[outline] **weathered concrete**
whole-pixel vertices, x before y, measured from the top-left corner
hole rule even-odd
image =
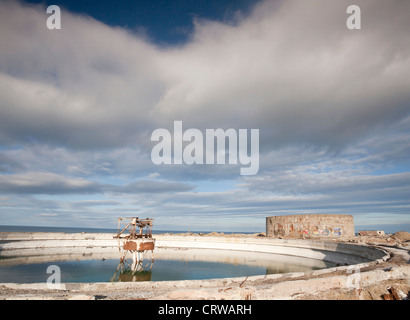
[[[298,238],[306,239],[311,238],[315,239],[324,238],[330,239],[333,238],[346,238],[354,236],[354,227],[353,216],[349,215],[331,214],[304,214],[302,215],[294,215],[274,216],[266,218],[266,236],[271,237]]]
[[[388,246],[383,250],[370,246],[332,241],[292,240],[261,238],[178,236],[156,235],[158,247],[178,254],[187,249],[183,254],[193,251],[197,253],[201,251],[209,250],[222,255],[227,252],[242,254],[279,254],[294,257],[308,258],[344,263],[354,263],[354,266],[343,266],[313,271],[234,278],[203,280],[147,282],[85,283],[63,283],[59,289],[50,290],[45,283],[25,284],[3,283],[0,287],[0,299],[49,299],[67,299],[104,297],[108,299],[288,299],[308,295],[313,295],[336,290],[356,290],[358,285],[363,288],[385,281],[410,281],[410,266],[404,262],[398,263],[389,262]],[[30,241],[21,241],[28,238],[26,234],[0,234],[0,255],[7,255],[20,252],[19,258],[23,259],[35,252],[40,255],[49,252],[67,251],[71,255],[80,254],[84,249],[93,254],[114,252],[118,243],[108,234],[80,234],[40,235],[30,234]],[[360,280],[359,284],[352,283],[352,276],[358,275]]]
[[[156,248],[180,248],[237,251],[243,251],[255,253],[267,253],[294,256],[307,258],[345,265],[367,262],[383,258],[385,252],[372,248],[351,244],[312,240],[292,240],[261,238],[212,237],[188,236],[171,236],[157,235],[156,240]],[[89,253],[110,252],[117,249],[118,243],[110,234],[55,234],[54,239],[50,239],[49,235],[38,234],[38,238],[34,233],[29,235],[29,240],[22,241],[26,235],[0,235],[0,240],[14,240],[0,244],[0,255],[11,255],[28,256],[58,254],[75,254],[76,252]]]
[[[382,230],[367,230],[363,231],[359,231],[358,234],[360,236],[384,236],[385,234],[386,233]]]

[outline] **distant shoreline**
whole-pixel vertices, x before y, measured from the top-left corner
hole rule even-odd
[[[85,228],[77,227],[56,227],[34,226],[18,226],[0,225],[0,232],[49,232],[78,233],[117,233],[117,228],[93,228],[83,227]],[[176,233],[211,233],[216,231],[212,231],[182,230],[157,230],[153,229],[152,232],[153,234]],[[241,231],[217,231],[218,233],[231,234],[249,234],[258,233],[258,231],[249,232]],[[265,232],[264,231],[259,232]]]

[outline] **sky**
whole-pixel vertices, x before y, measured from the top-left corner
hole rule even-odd
[[[154,217],[154,229],[184,231],[264,232],[267,216],[296,214],[352,214],[357,229],[381,229],[387,232],[410,231],[410,22],[410,2],[399,0],[307,0],[261,0],[89,1],[32,1],[0,0],[0,225],[115,228],[118,217]],[[240,175],[240,164],[155,164],[150,156],[155,144],[151,134],[161,127],[173,133],[175,121],[182,121],[183,131],[194,128],[205,134],[207,129],[259,130],[259,171],[253,175]],[[348,30],[346,9],[351,3],[361,7],[361,29]],[[61,10],[61,29],[48,29],[46,7],[57,4]]]

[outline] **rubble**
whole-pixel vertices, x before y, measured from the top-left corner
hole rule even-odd
[[[410,241],[410,232],[400,231],[395,233],[391,236],[397,241],[404,242]]]
[[[358,234],[360,236],[384,236],[385,234],[385,232],[381,230],[373,230],[369,231],[359,231]]]

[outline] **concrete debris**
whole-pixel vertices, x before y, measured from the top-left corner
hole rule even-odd
[[[392,238],[396,239],[396,240],[404,242],[409,241],[410,241],[410,233],[408,232],[403,231],[399,231],[392,235]]]
[[[398,289],[394,287],[390,287],[389,289],[388,287],[388,293],[383,294],[382,297],[383,300],[407,300],[408,298],[408,294],[406,295],[405,293]]]
[[[70,296],[66,299],[69,300],[95,300],[95,297],[91,295],[79,294],[74,295]]]
[[[359,231],[358,234],[360,236],[384,236],[385,234],[385,232],[381,230],[372,230],[368,231]]]

